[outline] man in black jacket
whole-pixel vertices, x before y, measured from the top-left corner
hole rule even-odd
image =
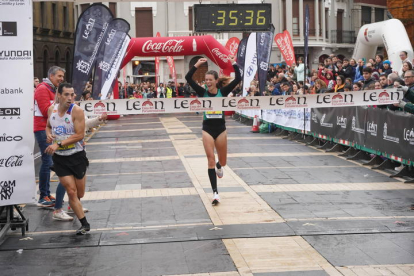
[[[370,85],[373,84],[375,84],[375,80],[372,77],[372,69],[370,67],[366,67],[364,68],[363,69],[363,90],[368,90]]]

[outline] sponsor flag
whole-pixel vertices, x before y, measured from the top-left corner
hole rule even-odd
[[[250,83],[254,78],[256,74],[257,70],[257,50],[256,39],[257,35],[256,32],[254,32],[250,34],[247,42],[245,60],[244,64],[243,83],[243,96],[246,96],[250,87]]]
[[[310,6],[306,5],[305,10],[305,20],[304,24],[305,24],[304,28],[305,32],[304,37],[304,55],[305,53],[304,61],[305,71],[304,69],[305,75],[305,81],[307,76],[306,71],[307,73],[308,55],[308,48],[309,30],[309,23],[310,19],[309,12],[309,7]]]
[[[257,46],[257,61],[259,89],[260,95],[262,96],[265,89],[267,78],[268,65],[270,61],[271,51],[273,40],[274,31],[274,27],[272,25],[272,30],[267,32],[258,32],[256,40]]]
[[[96,62],[93,81],[93,99],[106,99],[106,97],[111,88],[113,81],[117,75],[120,65],[124,57],[130,39],[127,35],[130,29],[129,23],[123,19],[117,18],[109,23],[107,31],[96,58]],[[98,97],[100,93],[102,97]]]
[[[104,40],[107,29],[113,17],[110,10],[104,5],[98,3],[92,5],[81,14],[78,20],[75,35],[72,74],[72,79],[71,81],[78,99],[79,99],[87,82],[90,77],[96,61],[96,57],[99,52],[101,44]]]
[[[170,71],[171,76],[173,79],[175,84],[176,94],[178,97],[178,86],[177,79],[176,75],[175,66],[174,60],[172,56],[167,56],[167,60]]]
[[[159,71],[159,66],[160,60],[159,56],[156,56],[155,59],[155,85],[156,89],[158,87]],[[160,33],[158,32],[157,31],[156,37],[160,37]]]
[[[246,50],[248,38],[247,36],[240,41],[237,52],[237,64],[240,70],[241,75],[243,78],[244,68],[244,64],[245,60]]]
[[[291,37],[289,32],[286,30],[282,33],[280,33],[275,36],[275,41],[280,50],[287,65],[292,66],[293,63],[296,63],[295,57],[294,50]]]
[[[227,42],[225,46],[225,48],[229,50],[230,54],[235,57],[237,54],[240,41],[237,37],[231,37]],[[221,76],[222,75],[230,76],[232,72],[232,70],[230,69],[220,69]]]

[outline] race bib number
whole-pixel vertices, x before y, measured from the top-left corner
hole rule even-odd
[[[223,114],[223,112],[221,111],[206,111],[205,114],[207,119],[221,119]]]

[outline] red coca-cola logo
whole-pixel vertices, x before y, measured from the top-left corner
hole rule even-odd
[[[224,62],[227,63],[228,61],[228,56],[225,54],[221,53],[219,49],[218,48],[214,48],[213,50],[212,48],[212,53],[214,54]]]
[[[185,41],[183,39],[177,40],[172,39],[165,42],[156,43],[151,40],[146,41],[143,46],[142,48],[142,52],[145,53],[172,53],[170,52],[177,53],[184,51],[182,43]]]

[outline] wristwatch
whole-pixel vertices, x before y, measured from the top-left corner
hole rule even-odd
[[[62,142],[60,141],[58,143],[57,141],[57,145],[59,146],[60,149],[62,146]]]

